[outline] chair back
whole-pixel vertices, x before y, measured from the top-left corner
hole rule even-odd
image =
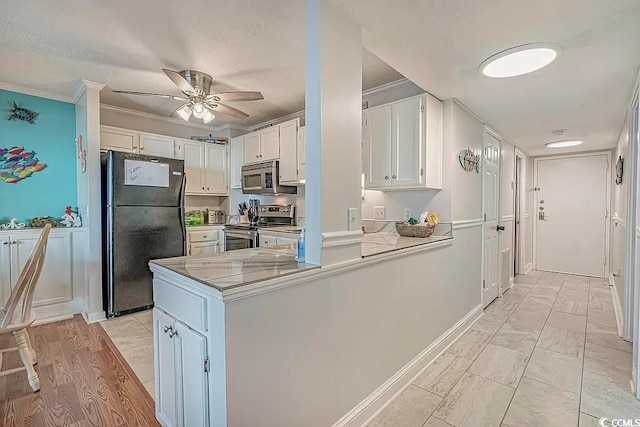
[[[42,231],[35,245],[20,274],[9,298],[3,310],[5,314],[0,328],[5,328],[11,324],[17,306],[22,298],[22,311],[19,322],[23,323],[29,321],[31,317],[31,310],[35,289],[42,270],[45,259],[48,237],[51,229],[51,225],[47,224]]]

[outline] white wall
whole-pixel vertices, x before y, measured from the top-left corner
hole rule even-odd
[[[226,309],[227,410],[229,426],[298,427],[330,426],[374,391],[445,332],[480,304],[480,271],[481,227],[457,230],[454,245],[389,260],[382,259],[365,267],[228,303]]]

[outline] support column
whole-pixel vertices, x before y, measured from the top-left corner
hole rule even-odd
[[[102,281],[102,245],[101,202],[100,129],[100,91],[105,85],[83,80],[80,85],[75,97],[76,111],[76,137],[82,136],[82,147],[85,151],[86,163],[86,172],[82,172],[82,160],[78,157],[77,172],[78,206],[83,221],[84,233],[84,252],[85,274],[84,305],[83,315],[88,323],[106,318],[103,308]]]
[[[305,196],[306,258],[307,262],[325,266],[361,258],[361,226],[362,112],[362,33],[360,27],[323,0],[305,0],[305,71],[306,181]]]

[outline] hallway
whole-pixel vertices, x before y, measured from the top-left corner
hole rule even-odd
[[[513,427],[549,425],[574,426],[598,426],[599,418],[618,419],[632,419],[640,416],[640,402],[632,395],[630,386],[632,354],[632,345],[618,336],[611,291],[606,279],[599,279],[534,271],[515,278],[515,285],[486,309],[484,316],[430,365],[390,404],[370,423],[369,427],[389,426],[462,427],[508,426]]]

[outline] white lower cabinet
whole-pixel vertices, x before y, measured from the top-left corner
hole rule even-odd
[[[33,302],[34,308],[63,303],[68,303],[73,300],[74,266],[74,254],[72,248],[72,233],[65,230],[52,230],[49,236],[44,264],[35,292]],[[23,230],[0,234],[0,301],[3,307],[16,283],[21,271],[29,257],[40,235],[41,230]],[[80,263],[76,261],[76,268],[80,267]],[[79,242],[77,251],[81,248]]]
[[[224,238],[222,234],[222,226],[200,226],[196,227],[187,227],[187,256],[203,255],[208,254],[212,254],[224,251]]]
[[[208,426],[208,370],[207,343],[205,337],[156,306],[153,311],[154,321],[155,385],[156,416],[161,425],[165,427],[200,426]]]

